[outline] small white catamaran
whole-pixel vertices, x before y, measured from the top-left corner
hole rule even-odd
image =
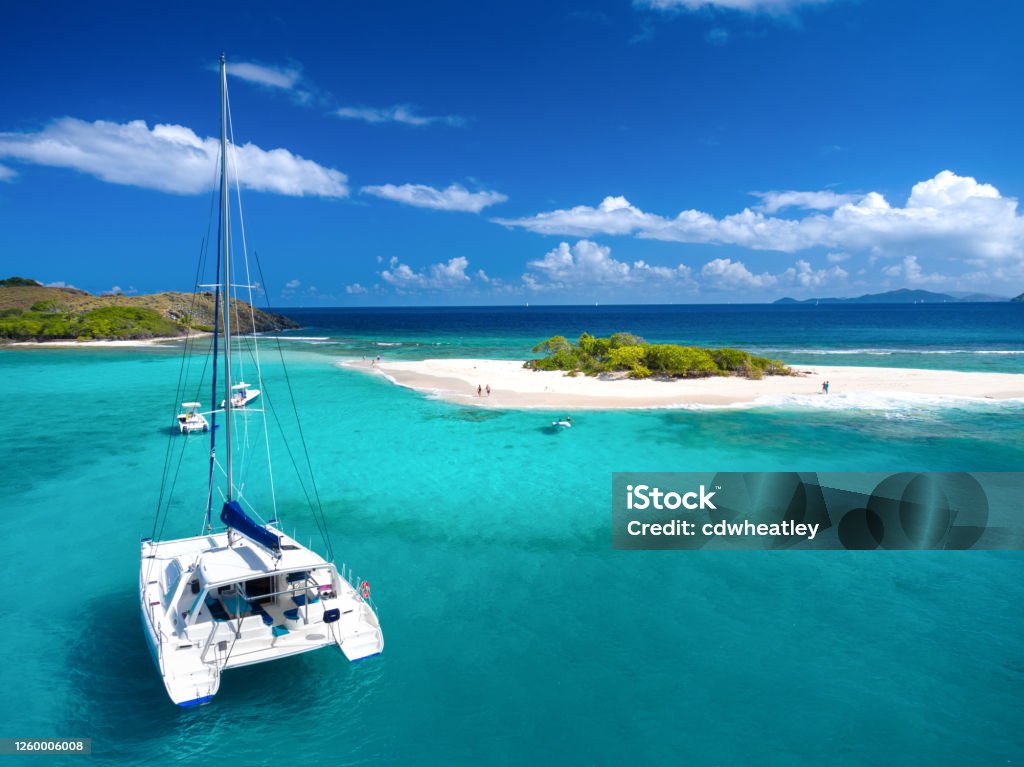
[[[139,591],[144,634],[171,700],[182,707],[207,703],[218,691],[223,671],[335,645],[350,662],[376,655],[383,650],[383,636],[366,581],[352,583],[336,565],[278,529],[276,519],[264,524],[249,515],[258,516],[244,492],[247,485],[235,476],[233,453],[250,431],[246,422],[233,433],[233,418],[257,417],[257,410],[245,407],[260,391],[232,381],[232,318],[229,309],[233,285],[229,244],[228,121],[226,68],[223,54],[220,61],[221,108],[220,201],[216,303],[223,327],[223,407],[212,413],[209,485],[201,501],[205,507],[202,532],[199,536],[157,541],[161,528],[154,524],[154,537],[142,539]],[[217,414],[223,412],[225,459],[222,466],[217,451]],[[191,427],[193,414],[206,423],[197,403],[186,403],[182,432]],[[215,496],[221,495],[220,529],[213,528],[212,512]],[[213,390],[217,389],[217,331],[213,341]],[[262,409],[264,430],[266,437],[266,409]],[[217,480],[223,473],[223,487]]]
[[[180,433],[187,434],[196,431],[201,431],[205,432],[209,431],[209,423],[204,414],[199,411],[201,407],[201,403],[197,402],[186,402],[182,404],[183,412],[178,414],[176,418]]]

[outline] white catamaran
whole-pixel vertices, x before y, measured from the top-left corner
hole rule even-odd
[[[177,423],[180,433],[186,434],[196,431],[201,431],[205,432],[209,431],[209,423],[203,413],[199,412],[202,403],[196,402],[184,402],[182,406],[183,411],[176,416]]]
[[[223,409],[212,412],[209,490],[201,499],[204,509],[202,534],[194,537],[158,541],[161,528],[154,524],[154,536],[142,540],[139,591],[144,634],[171,700],[182,707],[206,703],[218,692],[223,670],[267,661],[334,645],[350,662],[381,653],[384,640],[366,581],[354,585],[336,565],[281,531],[276,520],[263,524],[245,494],[246,483],[236,478],[232,458],[249,432],[247,421],[233,428],[233,420],[259,415],[253,408],[241,409],[260,392],[232,381],[232,318],[229,309],[233,285],[229,241],[228,103],[225,58],[220,56],[221,113],[220,162],[220,200],[216,304],[223,328]],[[217,413],[223,413],[224,462],[217,453]],[[218,335],[215,329],[212,350],[214,396],[217,388]],[[212,510],[217,496],[222,527],[213,525]],[[186,412],[198,414],[199,403],[186,403]],[[265,408],[261,410],[266,437]]]

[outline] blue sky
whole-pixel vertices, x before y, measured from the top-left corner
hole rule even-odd
[[[151,12],[139,4],[36,3],[7,7],[0,33],[0,271],[94,291],[188,289],[207,223],[218,127],[216,57],[226,51],[248,241],[264,262],[268,299],[274,305],[380,305],[765,301],[783,296],[852,295],[901,287],[1014,295],[1024,290],[1024,219],[1016,204],[1024,185],[1019,149],[1024,123],[1019,88],[1023,8],[1016,3],[874,0],[626,0],[550,2],[338,2],[301,10],[277,3],[176,5]]]

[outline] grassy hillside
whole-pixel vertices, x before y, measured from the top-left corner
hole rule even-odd
[[[197,294],[170,292],[139,296],[97,296],[72,288],[48,288],[21,277],[0,281],[0,340],[47,340],[142,339],[176,336],[187,331],[213,331],[214,297],[212,293]],[[240,332],[264,332],[299,327],[296,323],[282,316],[251,308],[246,302],[233,301],[233,327]]]

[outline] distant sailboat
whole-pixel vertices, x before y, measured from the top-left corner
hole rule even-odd
[[[246,384],[232,382],[233,337],[229,299],[232,293],[227,153],[227,89],[225,59],[220,57],[221,122],[219,262],[215,301],[223,327],[224,408],[211,413],[215,425],[218,411],[224,414],[224,456],[217,454],[217,428],[212,428],[208,487],[193,503],[205,512],[200,536],[158,541],[160,511],[151,537],[142,539],[139,594],[144,634],[170,699],[181,707],[207,703],[218,691],[223,671],[335,645],[351,662],[377,654],[383,650],[383,636],[366,581],[352,585],[332,562],[276,528],[277,520],[261,524],[249,514],[257,514],[246,494],[245,463],[242,459],[241,481],[236,482],[233,453],[244,449],[250,428],[233,428],[235,418],[256,418],[265,413],[240,409],[260,393]],[[183,432],[196,416],[206,422],[196,402],[185,403]],[[216,396],[218,365],[216,322],[213,343],[213,389]],[[218,494],[223,498],[217,527],[212,517],[214,499]],[[309,727],[321,727],[311,709]],[[317,524],[326,524],[322,511]],[[269,479],[269,444],[266,469]]]

